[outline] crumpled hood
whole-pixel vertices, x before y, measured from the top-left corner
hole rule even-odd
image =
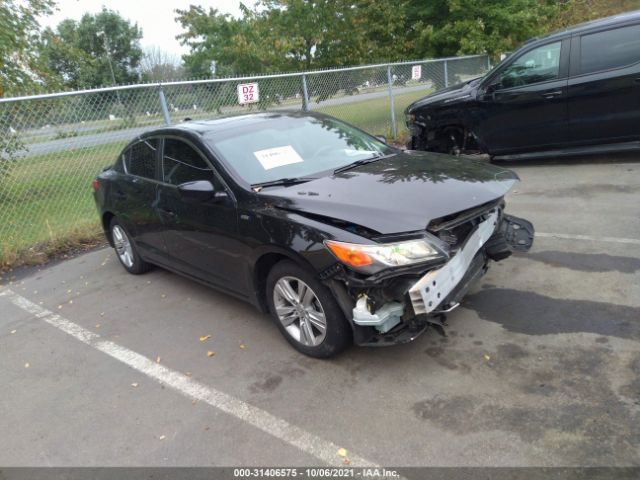
[[[406,109],[406,113],[414,113],[415,110],[427,105],[432,105],[444,103],[456,99],[470,98],[471,92],[477,85],[481,77],[469,81],[458,84],[439,90],[424,97],[409,105]]]
[[[431,220],[471,208],[497,199],[505,195],[519,178],[514,172],[482,162],[429,152],[404,152],[396,155],[337,174],[323,177],[302,184],[286,187],[270,188],[259,194],[273,205],[285,209],[330,217],[360,225],[384,234],[424,230]]]

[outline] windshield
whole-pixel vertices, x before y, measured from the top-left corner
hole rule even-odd
[[[286,178],[312,177],[320,172],[331,171],[355,162],[393,153],[395,150],[373,137],[355,128],[332,118],[281,114],[274,114],[237,121],[237,125],[220,130],[214,130],[204,136],[205,140],[222,156],[221,160],[247,183],[251,185]]]

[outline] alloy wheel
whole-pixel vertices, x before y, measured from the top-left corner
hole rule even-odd
[[[292,338],[306,346],[318,346],[325,340],[327,327],[325,313],[315,292],[305,283],[296,277],[287,276],[281,278],[276,282],[273,293],[274,304],[277,316],[287,332]]]
[[[133,249],[130,241],[124,229],[119,225],[114,225],[112,231],[112,235],[116,252],[120,260],[127,268],[131,268],[134,262]]]

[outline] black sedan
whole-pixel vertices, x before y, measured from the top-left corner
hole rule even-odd
[[[479,162],[432,153],[401,151],[354,127],[328,116],[297,112],[279,112],[244,115],[207,121],[191,121],[146,133],[128,144],[113,165],[104,169],[93,182],[94,195],[106,237],[128,273],[141,274],[155,264],[237,296],[270,313],[287,340],[299,351],[315,357],[330,357],[351,344],[384,345],[410,341],[431,325],[441,330],[445,313],[456,307],[472,281],[484,273],[490,259],[501,260],[515,250],[528,250],[534,237],[531,223],[505,214],[503,197],[518,179],[513,172]]]

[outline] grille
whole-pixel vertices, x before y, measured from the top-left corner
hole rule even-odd
[[[431,221],[426,230],[439,238],[450,246],[450,252],[453,254],[462,246],[477,224],[481,222],[487,214],[495,208],[500,207],[502,203],[502,199],[492,202],[477,207],[459,212]]]

